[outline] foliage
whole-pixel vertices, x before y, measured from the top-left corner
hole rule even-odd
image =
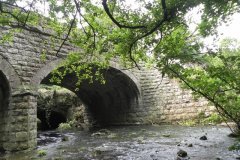
[[[234,144],[228,148],[229,151],[238,150],[240,150],[240,146],[239,142],[238,142]]]
[[[191,119],[182,121],[179,122],[180,125],[185,126],[192,126],[201,125],[205,125],[214,124],[212,125],[218,124],[224,121],[225,121],[223,117],[222,118],[219,114],[215,113],[210,114],[212,115],[206,116],[204,112],[200,112],[196,118],[195,119]]]
[[[47,155],[47,152],[44,150],[38,150],[37,153],[39,157],[42,157]]]
[[[70,130],[76,128],[76,127],[78,123],[75,119],[72,120],[65,123],[60,123],[58,129],[58,130],[63,131]]]
[[[60,123],[58,129],[58,130],[63,131],[71,129],[73,127],[68,123]]]
[[[222,43],[224,44],[217,53],[207,53],[200,55],[192,56],[192,59],[198,62],[190,65],[186,65],[186,63],[172,62],[165,66],[168,71],[169,75],[178,76],[185,84],[185,86],[193,90],[196,96],[203,96],[216,106],[219,113],[223,116],[235,122],[239,127],[240,117],[240,109],[239,78],[240,74],[239,69],[240,65],[240,48],[232,48],[231,44],[227,43],[231,40],[226,40]]]
[[[88,58],[85,57],[85,60],[80,54],[76,53],[70,53],[66,59],[59,68],[57,68],[52,72],[52,76],[50,80],[52,82],[56,82],[54,83],[60,84],[62,79],[68,74],[73,74],[77,77],[76,82],[76,87],[78,87],[79,87],[81,83],[85,80],[86,80],[91,84],[95,81],[97,81],[103,84],[105,83],[104,75],[104,70],[107,69],[108,65],[108,63],[106,63],[99,61],[100,58],[96,56]],[[77,91],[78,88],[76,88]]]
[[[191,120],[185,120],[178,123],[179,125],[184,126],[190,127],[193,126],[197,125],[197,122],[195,120],[189,119]]]
[[[202,120],[200,123],[205,124],[218,124],[224,121],[223,119],[224,118],[218,115],[220,114],[214,113],[212,114],[208,117]]]
[[[115,0],[111,1],[104,0],[100,1],[88,0],[67,0],[63,1],[49,0],[27,0],[20,2],[20,0],[3,0],[0,4],[0,23],[4,26],[10,26],[14,28],[18,28],[44,34],[49,36],[63,44],[68,41],[81,48],[81,55],[93,56],[102,55],[102,61],[108,60],[115,57],[120,57],[123,63],[125,63],[130,60],[131,65],[137,67],[137,61],[147,61],[149,54],[155,54],[158,61],[163,53],[165,56],[169,54],[169,49],[176,49],[170,56],[176,55],[179,50],[187,44],[183,40],[188,37],[186,35],[188,29],[185,14],[189,12],[192,8],[202,6],[202,22],[198,25],[198,30],[201,35],[206,36],[214,33],[215,26],[219,24],[222,20],[227,21],[228,16],[238,11],[239,0],[220,1],[216,0],[212,1],[204,0],[199,1],[195,0],[160,0],[150,1],[144,0],[137,2],[139,9],[132,9],[126,1]],[[31,26],[40,26],[45,30],[36,29],[31,28]],[[50,29],[56,34],[46,33],[43,31]],[[82,56],[80,57],[75,57],[75,62],[78,62]],[[183,41],[178,41],[180,37]],[[43,14],[48,17],[42,17]],[[160,51],[167,51],[166,53]],[[172,45],[175,47],[170,47]]]
[[[91,83],[97,80],[104,83],[104,69],[107,69],[110,60],[116,58],[120,59],[123,64],[128,67],[139,67],[137,63],[142,61],[152,63],[156,67],[163,72],[163,77],[166,73],[171,77],[177,77],[189,88],[193,90],[196,96],[203,96],[215,105],[220,114],[235,122],[240,127],[240,107],[239,84],[240,79],[239,60],[240,48],[232,49],[232,40],[226,40],[223,44],[221,49],[216,51],[206,50],[201,42],[201,37],[216,34],[216,27],[223,22],[229,21],[229,16],[239,11],[240,0],[157,0],[151,1],[143,0],[136,2],[139,6],[138,9],[131,8],[126,0],[99,1],[93,0],[66,0],[62,1],[50,0],[25,0],[25,7],[20,6],[20,0],[2,0],[0,3],[0,22],[1,26],[10,26],[8,33],[1,35],[1,43],[12,38],[13,34],[9,34],[13,29],[18,28],[22,31],[25,30],[51,37],[52,41],[59,41],[60,45],[56,53],[56,57],[64,44],[68,41],[82,50],[71,54],[59,69],[53,72],[52,81],[60,83],[66,74],[75,74],[78,79],[76,83],[78,87],[86,78]],[[191,10],[198,7],[201,15],[201,21],[198,25],[195,34],[191,32],[188,25],[188,21],[185,16]],[[44,32],[49,29],[53,31],[52,33]],[[42,60],[45,59],[43,50]],[[40,25],[43,29],[36,27]],[[45,13],[46,17],[41,16]],[[40,5],[44,7],[38,7]]]

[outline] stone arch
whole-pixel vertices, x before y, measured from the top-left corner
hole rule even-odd
[[[11,64],[0,55],[0,71],[2,71],[4,75],[5,75],[8,82],[11,90],[13,90],[18,88],[21,84],[21,81],[19,77],[12,66],[11,65]],[[11,93],[11,92],[10,90],[10,95]]]
[[[17,75],[15,71],[12,67],[4,58],[0,56],[0,136],[0,152],[3,151],[4,151],[4,147],[6,132],[6,125],[8,116],[7,111],[8,111],[10,107],[9,107],[11,99],[12,91],[17,88],[20,84],[20,80]]]
[[[31,80],[31,84],[35,85],[39,85],[44,78],[51,73],[54,69],[58,67],[64,59],[58,59],[53,61],[52,61],[47,64],[39,70],[38,71],[33,77]],[[110,61],[110,67],[114,68],[121,71],[122,72],[130,78],[136,85],[139,91],[139,94],[141,94],[141,87],[139,81],[136,76],[131,73],[131,71],[127,70],[120,69],[123,68],[117,63],[113,61]]]
[[[110,62],[110,69],[106,70],[106,74],[105,77],[108,82],[104,85],[99,84],[101,83],[96,82],[90,85],[86,83],[82,83],[82,85],[79,90],[80,91],[75,91],[75,87],[68,83],[70,81],[74,81],[75,77],[71,75],[66,76],[61,85],[63,87],[75,92],[78,96],[89,109],[88,109],[94,120],[102,124],[111,125],[105,123],[120,124],[127,123],[128,115],[136,108],[142,104],[141,99],[141,93],[140,84],[136,76],[130,71],[121,69],[120,65],[115,62]],[[62,60],[63,59],[59,59],[49,63],[39,70],[31,80],[31,84],[35,85],[39,85],[40,83],[47,84],[51,84],[49,81],[51,71],[58,67]]]
[[[37,85],[36,86],[40,84],[43,79],[48,75],[56,68],[60,65],[63,60],[64,59],[59,59],[52,61],[43,66],[42,68],[37,71],[37,72],[32,78],[30,83],[33,85]]]

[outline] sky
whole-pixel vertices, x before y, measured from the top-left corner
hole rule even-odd
[[[229,37],[233,38],[240,39],[240,14],[234,14],[231,18],[232,20],[233,21],[228,24],[230,25],[226,25],[226,24],[222,26],[221,25],[218,29],[219,33],[222,33],[223,34],[222,37]]]
[[[224,24],[220,26],[219,26],[217,30],[219,34],[219,38],[218,40],[214,40],[214,37],[210,37],[206,38],[205,43],[205,44],[209,46],[214,46],[215,44],[218,48],[221,42],[224,38],[231,38],[236,39],[240,41],[240,14],[238,13],[239,14],[235,14],[231,17],[231,21],[227,23],[229,24]]]
[[[218,48],[222,40],[226,38],[230,38],[237,39],[240,41],[240,13],[236,13],[231,16],[230,17],[230,21],[228,21],[226,25],[226,23],[224,23],[217,28],[218,33],[219,35],[217,38],[212,36],[206,37],[208,38],[203,39],[204,44],[209,48]],[[190,29],[190,30],[194,31],[197,25],[201,20],[201,14],[198,13],[199,9],[201,9],[196,7],[186,15],[186,19],[191,19],[191,23],[189,23]]]

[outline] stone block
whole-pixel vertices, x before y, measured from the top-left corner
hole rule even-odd
[[[28,117],[26,116],[21,116],[21,115],[14,118],[16,119],[15,122],[18,123],[23,123],[23,122],[27,123],[28,121]]]
[[[15,142],[6,142],[4,143],[3,144],[3,148],[8,151],[17,151],[18,150],[17,147],[17,143]]]
[[[16,141],[18,142],[27,141],[28,139],[28,133],[26,132],[17,132],[16,135]]]
[[[17,150],[20,151],[24,150],[29,149],[29,147],[28,142],[22,142],[24,141],[20,142],[17,142]]]
[[[28,109],[14,109],[16,110],[12,110],[10,113],[13,119],[15,116],[27,116],[28,115],[27,110]],[[15,120],[14,119],[14,121],[15,121]]]
[[[28,123],[24,122],[25,123],[21,122],[19,123],[13,123],[9,125],[9,131],[14,132],[27,131],[28,129]]]
[[[16,108],[21,109],[28,109],[29,107],[28,102],[22,102],[17,104],[16,103]]]

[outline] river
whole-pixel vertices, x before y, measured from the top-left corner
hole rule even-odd
[[[73,131],[69,132],[47,131],[38,133],[38,147],[35,151],[1,155],[0,160],[26,160],[30,159],[37,160],[41,159],[42,160],[173,160],[177,158],[177,153],[180,149],[186,151],[188,155],[188,157],[184,159],[199,160],[236,160],[236,158],[240,156],[240,151],[229,151],[228,147],[234,144],[238,140],[226,136],[231,133],[228,128],[220,126],[207,126],[189,127],[170,125],[150,126],[140,125],[138,126],[125,126],[113,127],[90,131]],[[205,135],[208,140],[200,140],[200,137]]]

